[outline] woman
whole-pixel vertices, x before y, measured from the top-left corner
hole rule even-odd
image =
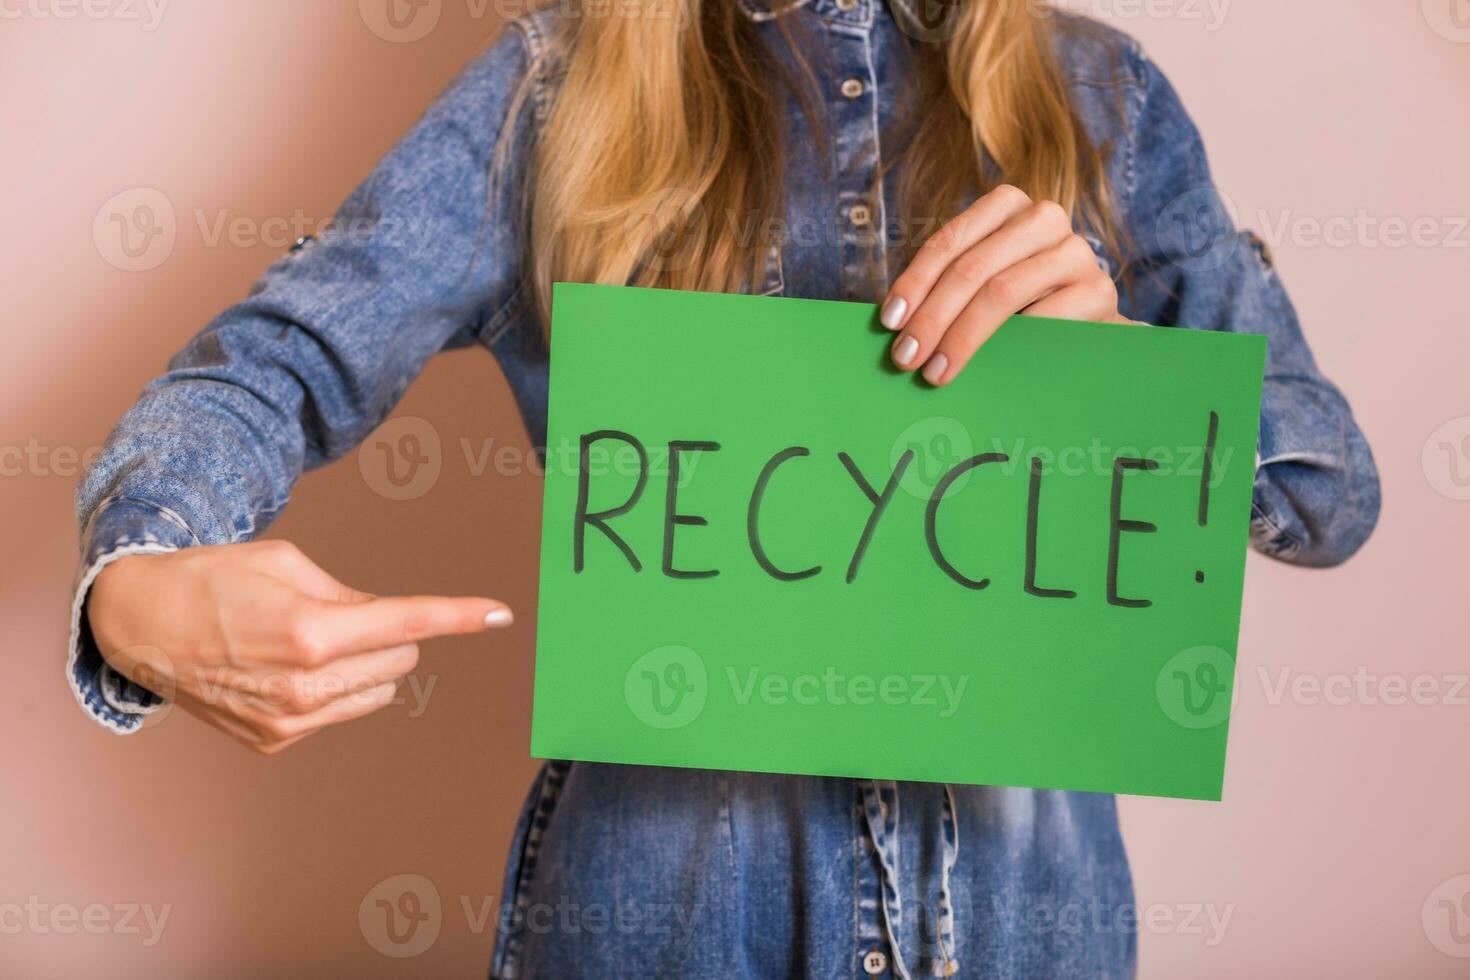
[[[673,0],[649,6],[596,4],[525,16],[460,77],[342,208],[338,232],[301,244],[184,350],[124,418],[79,493],[84,553],[68,675],[81,702],[104,726],[130,732],[166,696],[200,718],[266,754],[386,704],[426,637],[483,631],[511,622],[508,608],[483,598],[370,598],[333,579],[288,544],[247,542],[282,508],[300,471],[344,454],[381,422],[427,358],[442,349],[478,343],[499,357],[535,442],[545,441],[548,287],[561,279],[881,302],[895,365],[945,386],[1007,315],[1020,312],[1094,321],[1126,320],[1268,334],[1269,350],[1251,536],[1259,550],[1304,565],[1334,565],[1359,547],[1375,523],[1379,493],[1372,459],[1341,395],[1319,374],[1263,247],[1230,227],[1210,180],[1200,140],[1169,84],[1131,42],[1086,21],[1003,0],[918,9],[923,0]],[[533,786],[511,854],[494,976],[1126,976],[1134,970],[1137,920],[1112,797],[1063,792],[550,763]],[[289,679],[256,697],[262,677]]]

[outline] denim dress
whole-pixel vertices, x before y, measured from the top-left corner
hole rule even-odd
[[[498,977],[1120,977],[1134,974],[1139,917],[1112,796],[1071,792],[551,762],[532,786],[511,851],[491,975]],[[116,733],[133,732],[161,699],[110,670],[100,656],[85,619],[85,593],[100,570],[120,556],[250,540],[282,509],[300,472],[346,454],[382,422],[430,356],[445,349],[479,344],[499,359],[534,443],[545,442],[549,355],[524,274],[521,181],[559,85],[559,8],[520,18],[462,74],[342,206],[333,232],[301,243],[269,268],[247,298],[220,315],[177,355],[121,421],[78,492],[81,552],[66,677],[82,707]],[[1378,482],[1371,455],[1343,397],[1319,372],[1265,247],[1236,229],[1212,183],[1201,140],[1170,84],[1131,40],[1087,20],[1055,14],[1057,55],[1077,114],[1106,159],[1126,244],[1122,269],[1091,229],[1079,227],[1108,271],[1123,279],[1121,313],[1157,325],[1266,334],[1268,353],[1250,535],[1256,549],[1282,560],[1319,567],[1343,561],[1366,539],[1378,516]],[[896,210],[898,173],[883,162],[905,125],[899,93],[916,59],[936,54],[924,0],[737,0],[780,57],[792,39],[815,74],[814,102],[828,138],[812,140],[801,98],[780,100],[787,139],[783,227],[752,293],[874,302],[900,270],[899,243],[913,234]],[[502,135],[512,150],[492,178]]]

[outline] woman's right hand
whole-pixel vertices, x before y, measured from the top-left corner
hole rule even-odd
[[[92,632],[106,661],[119,672],[260,753],[272,755],[326,726],[366,715],[394,701],[398,681],[417,665],[418,642],[436,636],[478,633],[512,623],[510,607],[490,599],[423,596],[376,598],[337,582],[289,542],[265,541],[125,557],[106,567],[96,578],[86,602]]]

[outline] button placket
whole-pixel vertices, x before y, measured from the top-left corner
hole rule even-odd
[[[854,946],[851,953],[855,966],[854,975],[867,976],[861,970],[865,958],[873,951],[887,952],[889,939],[883,909],[883,866],[876,839],[871,831],[868,808],[875,790],[870,781],[854,781],[854,856],[857,863],[856,878],[857,927]]]
[[[846,77],[838,86],[838,98],[831,107],[835,133],[833,145],[835,172],[838,176],[837,197],[843,298],[850,300],[872,300],[873,248],[881,246],[885,210],[879,183],[881,164],[875,94],[876,90],[871,31],[833,31],[834,54]]]

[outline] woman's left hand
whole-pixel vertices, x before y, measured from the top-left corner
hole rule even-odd
[[[1116,287],[1085,240],[1074,232],[1067,211],[1054,201],[1035,201],[1016,187],[1004,185],[989,192],[928,239],[892,286],[879,318],[888,330],[900,331],[892,347],[893,362],[903,370],[921,369],[926,381],[939,387],[952,381],[976,351],[1009,316],[1018,313],[1056,318],[1129,323],[1119,313]]]

